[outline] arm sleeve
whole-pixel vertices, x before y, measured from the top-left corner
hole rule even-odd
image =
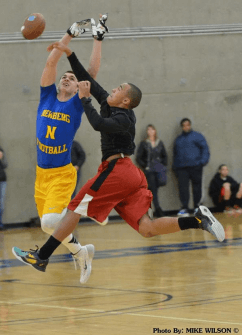
[[[83,81],[85,80],[90,81],[91,85],[91,93],[96,100],[97,100],[100,105],[103,100],[106,100],[109,94],[93,79],[85,69],[76,56],[74,52],[68,57],[69,61],[72,69],[76,77],[77,77],[78,81]]]
[[[130,127],[131,121],[130,123],[129,118],[122,113],[117,113],[114,117],[104,118],[98,114],[98,113],[91,103],[91,99],[89,98],[82,98],[83,107],[87,117],[92,127],[97,131],[111,133],[121,132],[128,131],[126,130]]]
[[[210,157],[210,154],[208,146],[206,140],[202,134],[201,137],[199,141],[199,146],[201,150],[201,163],[204,167],[208,162]]]
[[[57,95],[56,85],[54,84],[52,84],[52,85],[44,87],[42,86],[40,86],[40,99],[43,99],[47,97],[48,95],[49,97],[49,94]]]
[[[144,142],[141,142],[137,150],[136,159],[136,161],[140,167],[145,168],[146,168],[146,163],[143,158],[144,152]]]

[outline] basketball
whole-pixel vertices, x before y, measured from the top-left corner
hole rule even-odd
[[[40,36],[43,32],[45,28],[45,24],[46,24],[45,20],[42,14],[38,13],[33,13],[26,18],[23,25],[21,29],[22,34],[25,39],[31,40],[35,39]]]

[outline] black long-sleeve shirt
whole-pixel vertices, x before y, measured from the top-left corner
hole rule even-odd
[[[73,71],[79,82],[86,80],[91,82],[91,93],[100,105],[100,115],[93,106],[90,98],[82,98],[82,103],[87,117],[94,130],[101,132],[101,139],[102,161],[106,160],[110,156],[119,153],[130,155],[134,154],[135,146],[134,142],[135,134],[135,128],[136,118],[133,110],[125,109],[117,107],[110,107],[107,102],[108,93],[92,78],[79,61],[73,52],[68,58]]]

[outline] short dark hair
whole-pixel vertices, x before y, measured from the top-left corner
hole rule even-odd
[[[190,119],[188,118],[183,118],[180,122],[180,126],[182,126],[184,122],[188,121],[190,124],[191,126],[192,123]]]
[[[130,88],[127,93],[128,93],[128,97],[130,98],[130,103],[129,108],[132,109],[138,106],[140,103],[142,97],[142,93],[140,89],[136,86],[133,84],[129,83],[127,84],[131,87]]]
[[[69,71],[65,71],[64,75],[66,73],[70,73],[74,74],[75,73],[71,70],[67,70]]]
[[[222,167],[226,166],[227,168],[227,165],[225,164],[221,164],[218,168],[219,172],[220,171]]]
[[[66,73],[70,73],[74,75],[75,75],[76,78],[76,76],[74,72],[71,70],[67,70],[69,71],[65,71],[64,74],[59,78],[61,79]]]

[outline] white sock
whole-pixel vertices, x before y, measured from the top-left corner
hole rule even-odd
[[[72,254],[76,254],[81,248],[81,244],[78,242],[73,234],[71,234],[65,238],[62,242],[62,244],[66,246]]]
[[[41,226],[42,230],[50,235],[53,233],[58,223],[64,216],[67,210],[66,207],[61,214],[53,213],[48,214],[44,214],[42,218],[41,219]],[[65,238],[62,242],[62,244],[66,246],[72,254],[76,253],[81,249],[81,245],[71,233],[70,235]]]

